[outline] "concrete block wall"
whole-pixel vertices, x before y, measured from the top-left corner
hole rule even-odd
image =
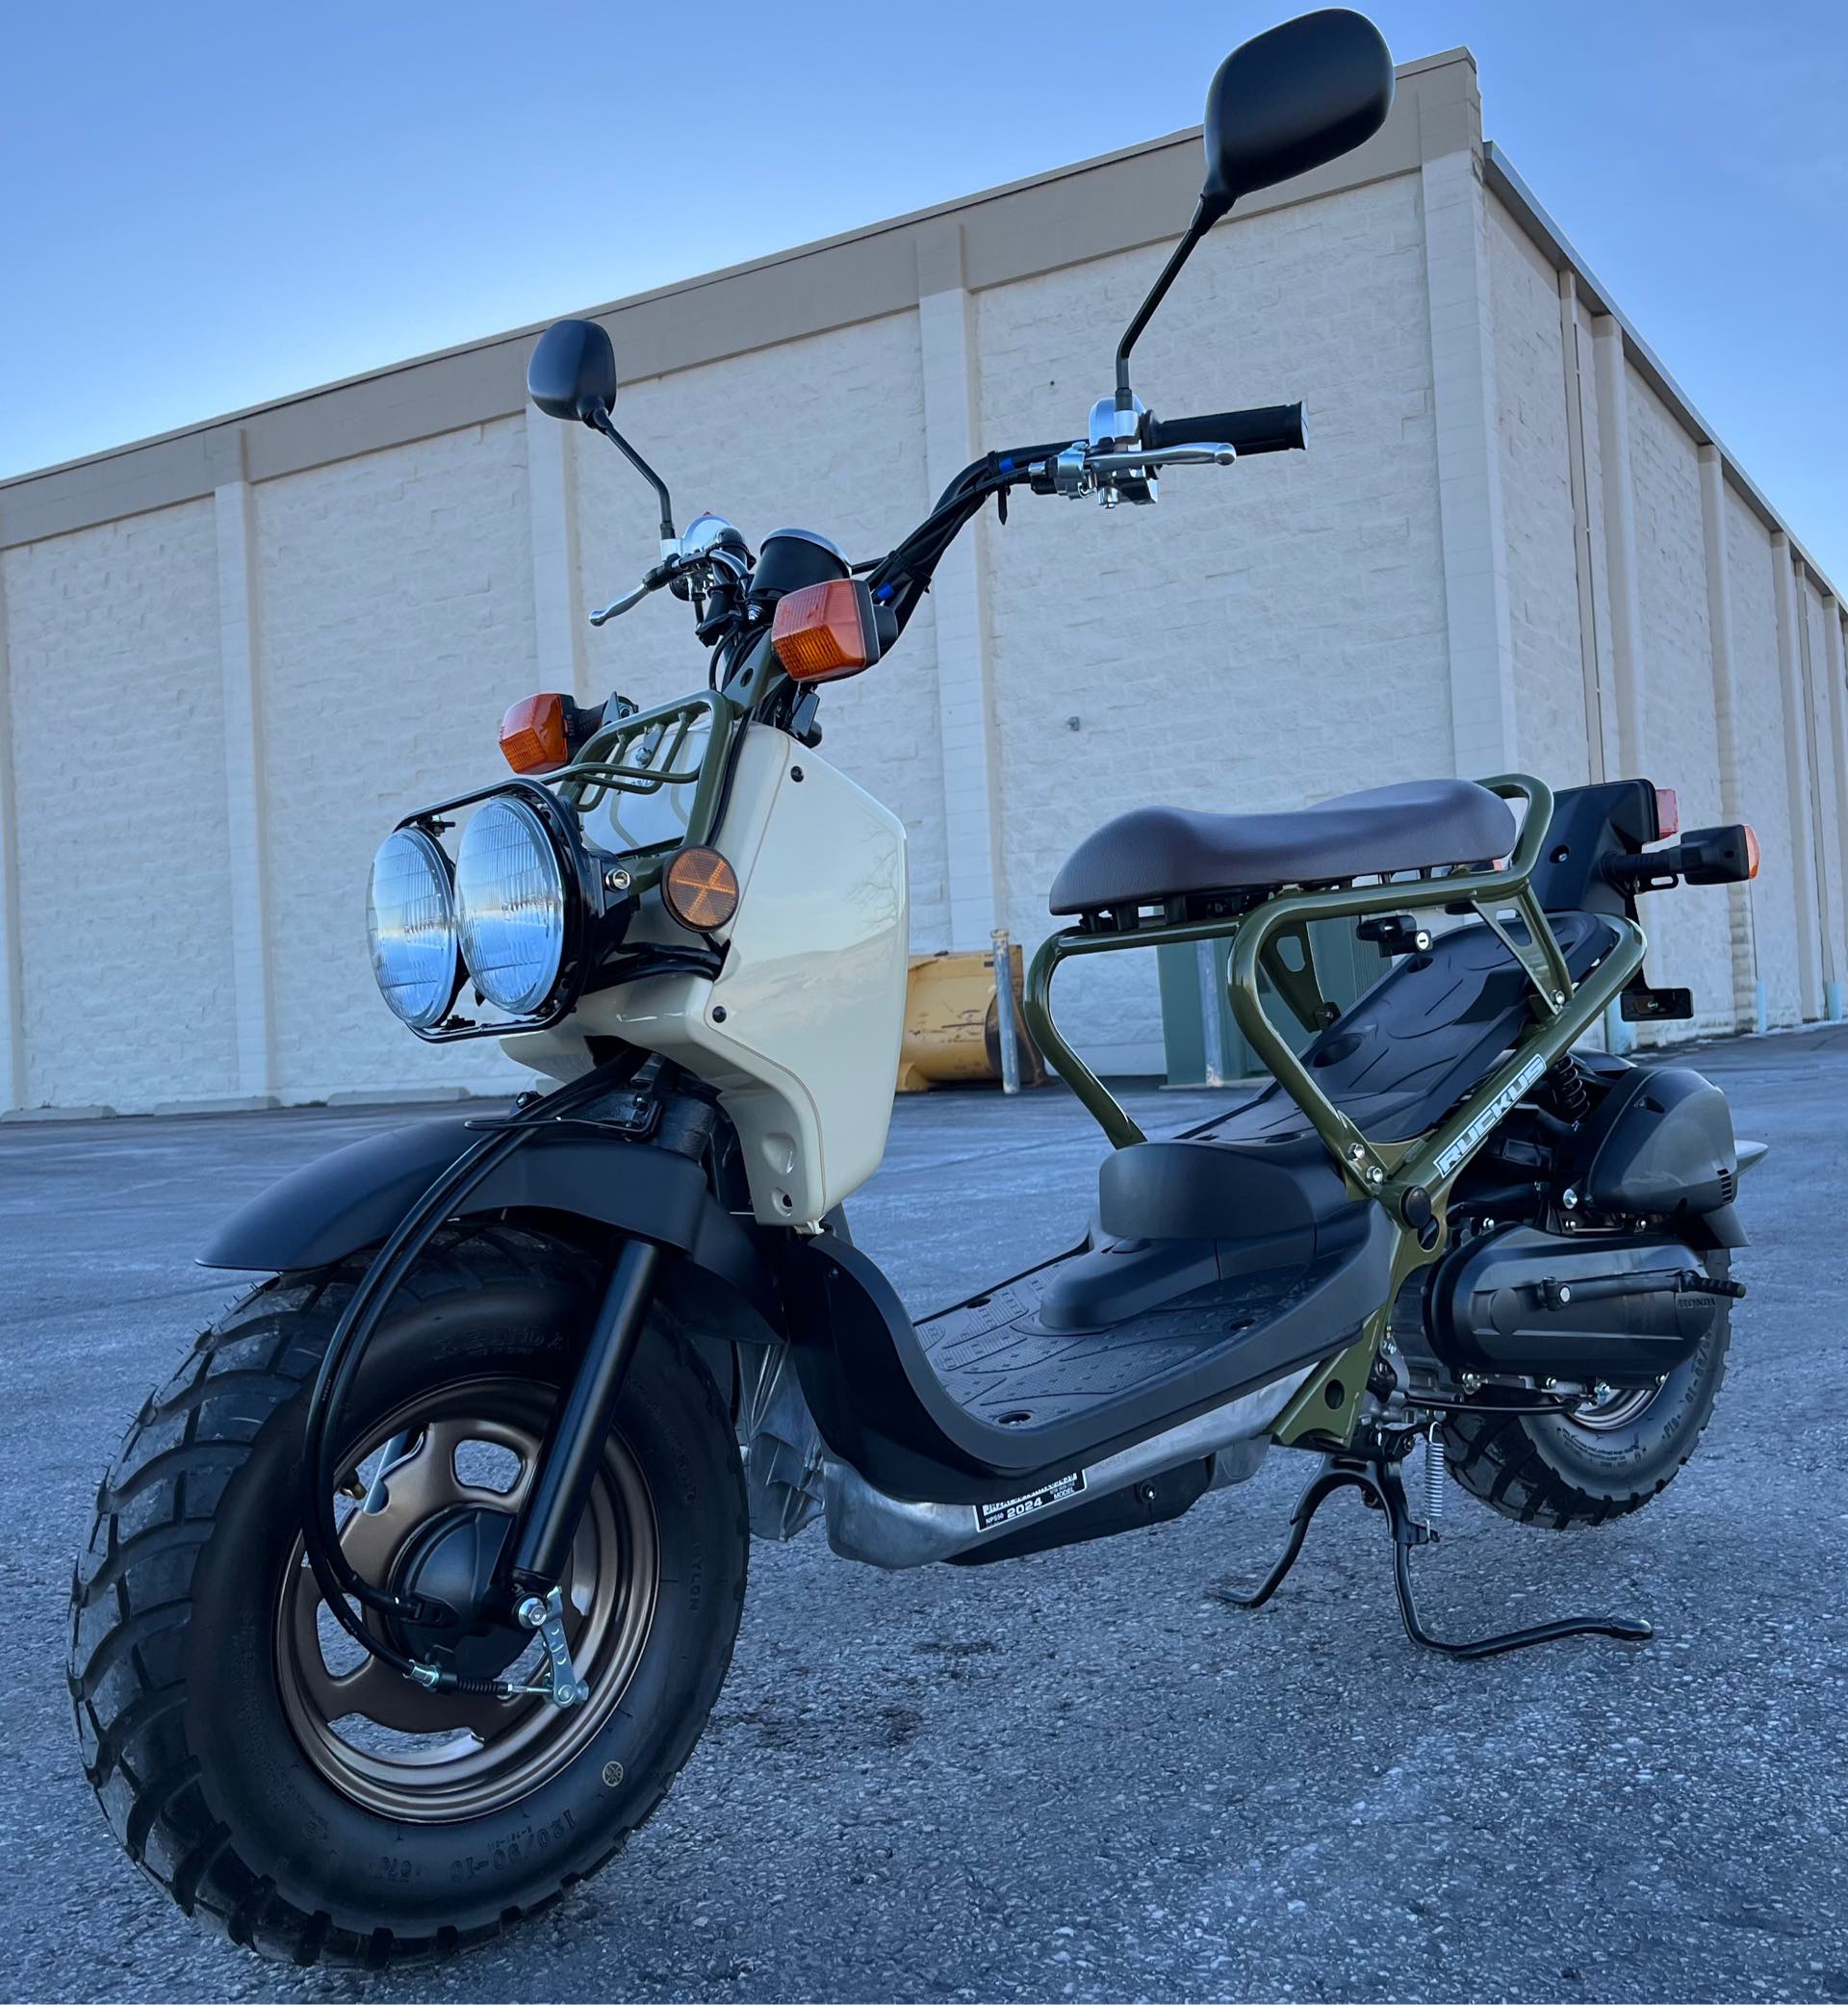
[[[915,949],[980,946],[999,922],[1031,947],[1050,930],[1045,889],[1069,848],[1108,815],[1151,799],[1208,809],[1275,809],[1394,779],[1528,766],[1559,785],[1634,771],[1680,788],[1684,821],[1751,818],[1765,861],[1751,891],[1685,893],[1652,904],[1652,978],[1695,989],[1698,1032],[1839,1015],[1848,975],[1848,709],[1841,606],[1816,568],[1482,134],[1473,64],[1456,52],[1404,67],[1393,119],[1350,161],[1264,196],[1210,237],[1140,346],[1137,380],[1161,415],[1304,398],[1312,451],[1168,475],[1160,506],[1114,512],[1018,496],[1004,528],[990,511],[964,539],[891,659],[825,697],[826,754],[907,823]],[[491,1043],[424,1048],[383,1011],[366,964],[363,887],[372,848],[405,808],[494,779],[499,714],[534,687],[660,701],[704,679],[682,607],[663,596],[598,634],[581,618],[654,559],[651,497],[606,444],[531,415],[521,397],[528,330],[0,486],[0,1109],[148,1109],[497,1090],[520,1077]],[[605,309],[625,376],[619,422],[672,480],[680,519],[716,507],[757,541],[786,523],[821,529],[858,559],[889,548],[977,450],[1074,433],[1109,379],[1114,343],[1193,198],[1198,139],[1187,134]],[[1084,962],[1062,977],[1061,1017],[1101,1069],[1159,1070],[1163,1052],[1150,957]]]
[[[1653,898],[1645,906],[1651,981],[1693,988],[1694,1020],[1648,1027],[1640,1041],[1662,1043],[1842,1014],[1829,969],[1843,967],[1842,842],[1848,755],[1836,742],[1836,680],[1826,656],[1841,641],[1840,608],[1782,529],[1766,529],[1761,502],[1627,327],[1580,298],[1570,269],[1554,265],[1536,243],[1520,187],[1488,194],[1498,415],[1497,465],[1502,488],[1520,762],[1558,783],[1636,773],[1677,789],[1683,828],[1745,818],[1758,834],[1764,865],[1754,886]]]
[[[1631,475],[1637,524],[1637,587],[1643,637],[1641,769],[1646,776],[1676,788],[1686,826],[1711,825],[1721,819],[1721,798],[1696,443],[1632,371],[1629,388]],[[1693,980],[1696,1015],[1690,1023],[1660,1027],[1657,1035],[1685,1036],[1733,1029],[1725,894],[1709,890],[1656,897],[1642,913],[1653,947],[1646,970],[1653,981],[1668,982],[1671,969],[1684,969]]]
[[[194,501],[3,554],[12,749],[9,821],[17,834],[16,947],[23,1069],[12,1104],[79,1109],[121,1104],[168,1106],[226,1094],[236,1074],[225,797],[214,511],[211,502]]]
[[[1582,637],[1575,544],[1576,527],[1566,379],[1568,360],[1557,274],[1499,201],[1486,204],[1490,227],[1491,320],[1496,377],[1497,452],[1506,554],[1517,741],[1521,762],[1557,786],[1584,784],[1591,776],[1588,724],[1580,654]]]
[[[1202,810],[1272,810],[1346,789],[1450,769],[1451,723],[1432,408],[1432,365],[1418,178],[1405,175],[1267,216],[1209,237],[1138,348],[1137,374],[1160,415],[1304,399],[1310,414],[1311,451],[1254,458],[1232,469],[1173,469],[1154,508],[1018,501],[1005,528],[985,520],[1007,925],[1031,947],[1052,929],[1045,893],[1064,857],[1104,818],[1150,800]],[[981,434],[1008,442],[1052,437],[1108,385],[1108,355],[1164,256],[1154,248],[980,295]],[[1126,1071],[1162,1068],[1152,956],[1113,956],[1083,962],[1061,974],[1061,1019],[1094,1064]]]
[[[509,418],[256,486],[257,655],[262,665],[274,1041],[270,1092],[288,1102],[402,1089],[489,1084],[517,1077],[491,1042],[425,1047],[381,1013],[365,940],[365,891],[372,857],[383,835],[405,810],[494,779],[494,733],[505,705],[537,686],[524,423]]]

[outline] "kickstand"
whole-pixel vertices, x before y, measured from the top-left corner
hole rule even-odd
[[[1356,1488],[1370,1505],[1384,1511],[1394,1541],[1395,1587],[1406,1634],[1417,1644],[1457,1658],[1477,1659],[1576,1635],[1601,1635],[1637,1644],[1651,1639],[1655,1632],[1646,1621],[1618,1618],[1565,1618],[1467,1641],[1445,1640],[1428,1633],[1420,1619],[1411,1583],[1408,1555],[1414,1546],[1435,1541],[1435,1532],[1412,1517],[1397,1460],[1357,1454],[1328,1454],[1293,1507],[1289,1535],[1281,1555],[1258,1588],[1247,1595],[1220,1587],[1216,1597],[1233,1606],[1253,1610],[1270,1599],[1299,1557],[1313,1514],[1327,1498],[1342,1488]]]

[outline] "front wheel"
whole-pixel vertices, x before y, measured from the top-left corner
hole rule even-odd
[[[90,1544],[74,1581],[70,1682],[89,1776],[125,1849],[182,1906],[264,1954],[299,1963],[384,1964],[462,1946],[543,1907],[606,1862],[661,1799],[697,1741],[728,1668],[745,1585],[748,1529],[736,1439],[709,1375],[683,1336],[658,1314],[643,1335],[561,1588],[572,1660],[590,1696],[578,1707],[426,1693],[363,1652],[323,1607],[299,1538],[299,1454],[307,1389],[363,1265],[311,1279],[287,1276],[258,1289],[204,1335],[175,1377],[146,1402],[101,1487]],[[338,1512],[342,1545],[364,1578],[382,1582],[460,1516],[517,1510],[602,1281],[595,1265],[550,1242],[497,1228],[442,1235],[403,1287],[370,1347],[349,1403]],[[538,1669],[538,1639],[496,1674]]]

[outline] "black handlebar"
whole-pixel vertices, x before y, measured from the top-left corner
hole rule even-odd
[[[1165,421],[1146,418],[1142,425],[1142,445],[1152,451],[1194,443],[1229,443],[1243,456],[1306,448],[1301,402],[1292,404],[1216,413]]]

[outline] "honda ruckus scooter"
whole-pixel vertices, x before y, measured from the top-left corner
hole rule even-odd
[[[1284,1446],[1317,1458],[1263,1601],[1287,1570],[1322,1497],[1353,1486],[1381,1507],[1410,1635],[1464,1657],[1585,1632],[1641,1641],[1643,1623],[1578,1619],[1456,1644],[1421,1629],[1407,1557],[1435,1532],[1449,1478],[1524,1525],[1589,1526],[1648,1504],[1690,1455],[1714,1402],[1729,1340],[1740,1149],[1721,1092],[1694,1071],[1575,1050],[1605,1015],[1687,1015],[1686,994],[1646,987],[1636,899],[1674,885],[1738,883],[1757,867],[1746,828],[1676,835],[1673,797],[1637,779],[1553,792],[1524,774],[1392,785],[1280,814],[1137,808],[1099,828],[1059,871],[1024,1006],[1035,1041],[1109,1139],[1093,1225],[1069,1252],[914,1321],[841,1211],[882,1160],[898,1061],[909,939],[903,825],[816,752],[823,686],[886,664],[957,533],[1013,493],[1151,504],[1161,476],[1304,447],[1299,405],[1158,420],[1131,388],[1133,344],[1195,246],[1239,197],[1343,154],[1380,127],[1395,88],[1389,52],[1363,16],[1327,10],[1264,34],[1228,57],[1210,87],[1199,207],[1124,337],[1085,435],[985,453],[894,550],[862,565],[800,527],[749,540],[714,514],[677,531],[666,486],[614,426],[615,358],[598,323],[561,321],[533,349],[528,387],[540,410],[603,433],[655,489],[660,558],[595,625],[662,589],[683,602],[710,664],[706,687],[653,709],[540,694],[508,711],[500,739],[515,777],[406,815],[378,850],[370,889],[371,958],[386,1004],[422,1040],[489,1038],[550,1083],[501,1117],[430,1120],[362,1142],[293,1176],[230,1220],[203,1261],[270,1274],[210,1329],[141,1411],[104,1482],[75,1585],[70,1681],[89,1775],[124,1847],[186,1909],[275,1957],[376,1964],[484,1940],[610,1860],[687,1761],[728,1671],[753,1536],[787,1538],[820,1516],[834,1552],[881,1567],[988,1563],[1175,1518]],[[1273,1083],[1179,1139],[1147,1139],[1056,1028],[1050,989],[1070,958],[1228,938],[1232,1014]],[[1309,928],[1349,921],[1388,958],[1384,976],[1344,1011],[1322,994]],[[1273,1024],[1262,983],[1309,1041]]]

